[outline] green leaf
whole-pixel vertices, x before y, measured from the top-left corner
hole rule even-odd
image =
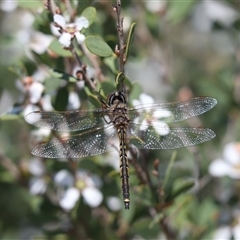
[[[101,106],[101,105],[97,96],[98,95],[95,95],[91,92],[90,92],[89,88],[85,87],[84,90],[89,100],[95,107],[100,108]]]
[[[101,84],[101,88],[106,95],[108,95],[110,93],[114,92],[116,90],[115,87],[114,81],[106,81]]]
[[[109,45],[105,42],[99,37],[93,36],[88,36],[84,41],[86,46],[90,52],[96,55],[103,57],[109,57],[114,55],[114,54],[112,50]]]
[[[168,16],[170,20],[174,23],[177,23],[182,21],[187,15],[190,11],[194,4],[195,0],[182,1],[178,0],[173,0],[169,1],[169,7]]]
[[[57,93],[54,103],[53,102],[53,107],[58,111],[62,111],[66,110],[67,105],[68,103],[68,99],[69,93],[67,87],[63,87],[65,88],[60,88]]]
[[[18,114],[4,114],[6,115],[2,115],[0,119],[2,121],[10,121],[14,120],[14,121],[19,119],[23,117],[22,116]]]
[[[43,8],[43,3],[40,1],[28,1],[18,0],[18,6],[23,8],[27,8],[30,9],[28,8],[34,9]]]
[[[89,22],[89,26],[92,24],[96,16],[96,9],[93,7],[88,7],[82,12],[81,16],[84,16]]]
[[[52,78],[45,79],[44,83],[45,89],[45,93],[47,94],[51,93],[60,87],[61,83],[61,80],[60,80],[56,78],[52,77]]]
[[[160,221],[164,218],[164,216],[163,212],[159,212],[161,213],[157,213],[154,217],[150,224],[149,223],[149,227],[151,230],[154,226],[158,225]]]
[[[129,54],[129,52],[130,46],[133,40],[135,27],[136,25],[136,23],[132,23],[130,28],[127,41],[125,55],[126,53],[126,62]]]
[[[115,56],[111,56],[111,57],[104,58],[104,60],[103,60],[106,66],[108,66],[113,73],[117,74],[118,70],[117,71],[115,62],[116,58]]]
[[[167,202],[172,201],[178,196],[183,193],[187,191],[193,187],[195,183],[194,180],[187,180],[187,181],[183,179],[176,179],[174,183],[175,185],[175,187],[173,191],[167,196],[165,201]]]
[[[129,97],[129,101],[131,102],[135,99],[136,100],[137,98],[138,100],[141,93],[142,93],[142,89],[141,85],[135,82],[133,85],[132,83],[131,90]]]
[[[64,49],[62,45],[60,44],[58,40],[53,40],[50,45],[49,48],[51,50],[58,55],[64,57],[71,57],[72,55],[73,54],[69,51]]]
[[[165,178],[164,177],[162,188],[165,189],[165,187],[167,184],[168,180],[170,176],[171,170],[176,158],[177,154],[177,152],[175,151],[173,151],[172,155],[167,168]]]
[[[50,69],[49,71],[50,75],[56,78],[64,80],[69,82],[73,82],[74,83],[79,81],[78,79],[69,74],[63,72],[59,70],[54,69]]]
[[[124,84],[125,76],[122,72],[119,72],[116,78],[116,85],[118,90],[121,91],[124,87],[123,82]]]

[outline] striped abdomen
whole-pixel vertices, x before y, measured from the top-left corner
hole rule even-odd
[[[129,178],[128,167],[129,169],[128,162],[127,154],[126,139],[126,130],[124,127],[120,127],[118,128],[118,132],[120,147],[120,176],[122,180],[122,185],[123,199],[125,207],[125,209],[129,209],[130,202],[129,183]]]

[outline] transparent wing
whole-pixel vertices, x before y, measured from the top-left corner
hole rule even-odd
[[[35,146],[32,151],[32,154],[40,157],[49,158],[77,158],[96,155],[101,154],[105,152],[113,150],[113,146],[116,141],[116,131],[113,125],[111,125],[106,128],[102,128],[89,131],[83,133],[78,135],[74,135],[66,138],[54,138],[47,142],[43,142]]]
[[[210,129],[206,128],[168,128],[166,132],[166,127],[158,127],[158,129],[149,126],[143,130],[140,130],[143,126],[135,124],[135,125],[129,124],[130,132],[129,143],[139,148],[144,149],[174,149],[189,146],[197,145],[211,140],[216,136],[214,132]],[[163,135],[158,133],[162,131]]]
[[[28,123],[41,128],[45,128],[59,131],[63,131],[68,132],[88,129],[91,128],[103,126],[104,122],[103,118],[104,114],[106,114],[105,110],[101,109],[95,109],[97,110],[89,111],[77,111],[55,112],[49,112],[35,111],[30,113],[25,116],[25,119]]]
[[[166,122],[176,122],[185,120],[192,117],[197,116],[206,112],[213,108],[217,103],[217,100],[213,98],[209,97],[197,97],[184,102],[170,103],[161,103],[147,104],[136,106],[136,107],[129,110],[129,116],[130,120],[134,121],[134,119],[138,117],[145,116],[149,119],[152,120],[157,119],[155,118],[161,119]]]

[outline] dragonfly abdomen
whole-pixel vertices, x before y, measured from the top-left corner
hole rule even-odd
[[[126,136],[126,131],[125,127],[120,127],[119,129],[118,127],[118,132],[120,147],[120,176],[122,180],[123,202],[124,200],[125,209],[129,209],[130,202],[129,183],[129,175],[128,170],[129,168],[127,155]]]

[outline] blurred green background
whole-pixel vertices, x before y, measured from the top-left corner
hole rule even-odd
[[[199,0],[179,1],[122,1],[122,15],[124,19],[125,40],[132,22],[136,23],[133,40],[130,47],[130,55],[125,67],[125,74],[129,81],[129,105],[143,93],[150,95],[157,101],[164,102],[180,101],[199,96],[209,96],[217,99],[218,105],[210,111],[198,117],[185,122],[182,126],[198,127],[202,126],[215,130],[216,138],[202,145],[176,150],[152,151],[141,151],[138,159],[152,181],[152,189],[141,183],[130,161],[131,205],[129,211],[124,209],[118,170],[118,154],[106,154],[75,161],[62,161],[36,158],[31,155],[31,147],[50,136],[27,124],[24,119],[25,109],[29,105],[28,76],[41,83],[45,88],[39,101],[33,105],[41,108],[46,95],[53,110],[64,110],[68,108],[70,92],[76,92],[83,109],[94,108],[88,101],[94,94],[87,86],[78,88],[75,84],[61,80],[55,75],[44,74],[38,77],[39,71],[48,72],[49,68],[73,75],[74,61],[69,52],[54,48],[58,38],[52,34],[50,25],[53,21],[52,14],[43,8],[43,1],[1,1],[0,55],[0,239],[220,239],[240,239],[240,212],[239,208],[240,172],[240,32],[240,1]],[[91,26],[83,31],[86,36],[93,34],[99,36],[106,41],[113,50],[118,42],[116,27],[116,14],[112,11],[111,1],[69,1],[70,5],[79,17],[85,8],[91,6],[96,9],[96,15]],[[89,73],[97,84],[98,91],[101,86],[104,94],[108,95],[115,87],[115,73],[111,70],[112,59],[94,57],[88,58],[80,51],[79,56],[88,66]],[[79,189],[81,195],[71,209],[67,210],[62,207],[59,199],[71,184],[61,185],[56,180],[56,175],[63,170],[67,170],[73,185]],[[92,206],[84,196],[83,190],[88,184],[86,179],[98,178],[97,185],[103,199],[98,206]],[[218,159],[226,162],[226,172],[221,173],[222,165],[215,165],[210,169],[211,164]],[[55,1],[66,15],[70,10],[63,1]],[[73,171],[85,171],[78,182]],[[41,39],[42,35],[48,35],[50,39]],[[216,177],[215,168],[221,172]],[[41,184],[35,186],[33,182]]]

